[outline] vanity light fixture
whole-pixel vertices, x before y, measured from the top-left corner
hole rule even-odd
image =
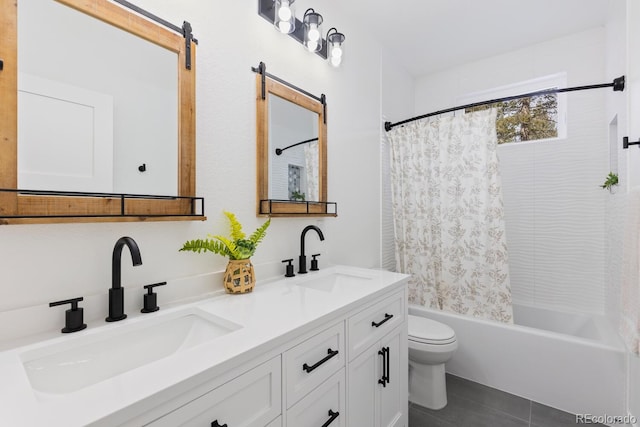
[[[301,21],[296,18],[293,5],[296,0],[258,0],[258,13],[266,20],[273,24],[278,31],[287,34],[299,42],[308,50],[328,60],[333,67],[339,67],[342,61],[345,37],[343,33],[338,32],[334,26],[326,33],[326,38],[322,37],[323,33],[322,29],[323,17],[312,8],[306,10]]]
[[[343,43],[345,39],[345,35],[337,31],[338,30],[334,27],[327,32],[327,38],[326,36],[327,43],[328,55],[328,59],[331,65],[335,67],[339,67],[342,61],[343,56],[344,52]]]
[[[295,11],[293,6],[294,0],[274,0],[275,8],[274,18],[273,22],[277,30],[285,34],[290,34],[295,31],[296,25]]]
[[[308,8],[303,17],[304,29],[304,46],[311,52],[316,52],[322,49],[323,44],[321,28],[323,20],[323,16],[316,12],[315,12],[313,8]]]

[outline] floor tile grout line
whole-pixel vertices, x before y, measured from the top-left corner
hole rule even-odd
[[[527,401],[529,405],[529,410],[528,419],[520,417],[495,406],[489,405],[479,400],[456,393],[451,393],[450,397],[454,397],[457,399],[462,399],[468,401],[474,402],[483,408],[490,409],[513,418],[527,422],[530,426],[531,420],[531,413],[532,401],[528,399],[523,398],[516,396]]]
[[[477,400],[463,396],[458,394],[452,393],[452,397],[454,397],[458,401],[462,400],[475,403],[483,409],[488,409],[498,413],[503,416],[517,420],[525,422],[531,427],[531,401],[529,400],[530,409],[529,410],[529,420],[522,418],[495,407],[483,404],[483,403]],[[423,413],[433,416],[433,417],[445,422],[450,423],[450,421],[438,415],[438,410],[434,410],[427,408],[421,406],[413,403],[413,408]]]

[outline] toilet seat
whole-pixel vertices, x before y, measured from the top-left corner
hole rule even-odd
[[[455,342],[456,338],[454,330],[448,326],[439,322],[419,316],[409,315],[408,318],[408,340],[425,344],[440,345],[449,344]]]

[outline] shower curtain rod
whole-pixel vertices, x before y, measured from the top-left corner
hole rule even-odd
[[[521,98],[558,93],[584,90],[601,88],[612,87],[614,91],[623,91],[625,86],[625,76],[621,76],[621,77],[614,79],[612,83],[599,84],[566,88],[544,90],[517,95],[478,102],[450,108],[418,116],[395,123],[385,122],[384,127],[387,132],[391,130],[394,127],[425,118],[441,114],[452,112],[459,110],[513,100]]]
[[[276,148],[275,151],[276,155],[280,155],[286,150],[293,147],[318,140],[318,137],[314,137],[316,138],[313,138],[296,143],[283,148]]]

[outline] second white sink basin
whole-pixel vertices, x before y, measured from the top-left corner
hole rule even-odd
[[[241,328],[241,326],[195,308],[190,308],[147,320],[143,320],[116,328],[82,336],[77,339],[54,344],[25,352],[21,356],[23,365],[33,389],[41,392],[57,394],[69,393],[110,378],[227,334]]]
[[[333,273],[300,282],[299,286],[310,288],[326,292],[332,292],[340,288],[353,286],[366,285],[371,282],[372,278],[370,277],[344,272],[331,272]]]

